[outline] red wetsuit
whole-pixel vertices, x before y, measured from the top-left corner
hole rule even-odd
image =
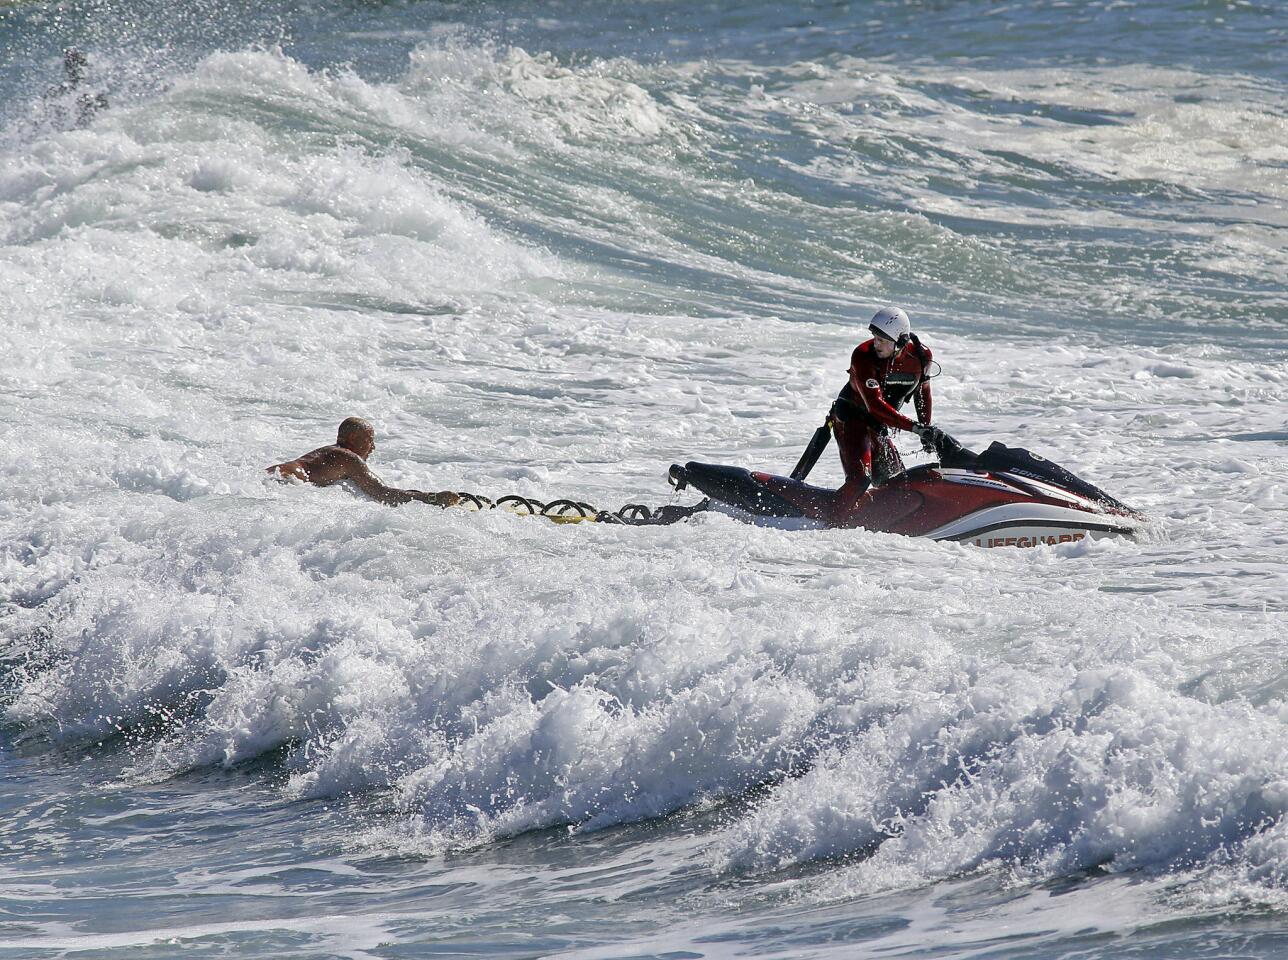
[[[932,358],[930,349],[914,341],[909,343],[887,360],[877,357],[872,339],[857,346],[852,355],[848,383],[842,390],[832,411],[833,426],[848,486],[860,485],[862,489],[873,483],[879,484],[903,470],[902,461],[888,434],[890,428],[912,430],[918,425],[897,410],[909,397],[913,397],[919,423],[930,424],[933,404],[927,372]]]

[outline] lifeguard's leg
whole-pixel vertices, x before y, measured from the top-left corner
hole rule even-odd
[[[871,482],[873,451],[872,443],[873,433],[867,426],[854,421],[846,421],[834,418],[833,429],[837,442],[838,450],[847,485],[863,480],[865,486]]]
[[[874,432],[867,424],[854,420],[847,422],[834,418],[834,429],[841,461],[846,479],[844,484],[838,489],[825,519],[831,525],[847,525],[847,521],[872,487],[873,440],[877,438]]]

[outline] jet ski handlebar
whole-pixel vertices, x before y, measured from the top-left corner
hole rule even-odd
[[[969,468],[979,460],[979,455],[966,448],[953,437],[946,433],[939,431],[934,439],[935,452],[938,456],[942,466],[951,467]]]

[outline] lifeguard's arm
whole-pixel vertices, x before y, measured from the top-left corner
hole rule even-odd
[[[914,403],[919,422],[928,425],[932,422],[932,400],[930,382],[924,378],[919,385],[914,396]]]
[[[932,422],[932,397],[930,381],[928,374],[933,357],[931,349],[921,345],[922,375],[914,396],[914,403],[919,422],[928,425]]]
[[[860,397],[870,415],[880,423],[893,428],[916,432],[918,424],[901,414],[887,402],[877,380],[852,365],[850,369],[850,386],[854,393]]]

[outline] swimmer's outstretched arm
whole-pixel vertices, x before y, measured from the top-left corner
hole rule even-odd
[[[390,487],[381,482],[363,463],[360,471],[355,469],[348,478],[367,496],[379,502],[391,505],[397,505],[413,501],[444,507],[457,503],[460,499],[455,493],[444,491],[437,493],[428,493],[417,490],[404,490]]]
[[[327,465],[336,479],[350,480],[365,496],[388,505],[398,505],[415,501],[443,507],[452,505],[460,500],[456,494],[447,491],[432,494],[417,490],[405,490],[387,486],[374,475],[364,460],[353,454],[328,459]],[[349,451],[340,451],[345,455]],[[330,479],[326,482],[336,482]]]

